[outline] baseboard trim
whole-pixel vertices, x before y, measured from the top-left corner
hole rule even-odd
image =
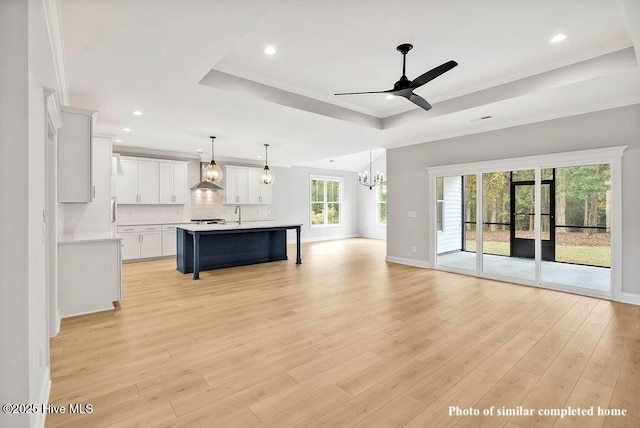
[[[309,242],[314,242],[334,240],[347,239],[355,238],[359,238],[361,236],[358,234],[350,234],[346,235],[335,235],[319,237],[303,238],[300,240],[304,243]],[[296,244],[296,239],[287,240],[287,244]]]
[[[618,301],[619,301],[636,305],[640,305],[640,294],[631,293],[625,292],[621,292]]]
[[[400,264],[428,269],[432,268],[431,263],[423,261],[418,260],[401,258],[389,256],[386,256],[384,261]]]
[[[50,374],[50,370],[47,366],[45,373],[42,384],[40,392],[38,405],[43,405],[49,403],[49,399],[52,385]],[[44,428],[46,419],[46,413],[42,412],[36,412],[32,421],[34,426]]]
[[[111,311],[115,309],[115,307],[112,302],[111,307],[102,308],[98,308],[96,309],[83,312],[66,315],[63,316],[64,319],[69,318],[87,315],[100,312]]]

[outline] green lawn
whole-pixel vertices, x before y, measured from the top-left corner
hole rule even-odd
[[[580,246],[564,246],[556,245],[556,261],[563,262],[592,265],[599,266],[610,267],[610,247]],[[484,250],[486,253],[503,255],[508,256],[510,247],[508,242],[496,242],[490,241],[484,243]],[[469,240],[467,243],[467,251],[476,251],[476,241]]]

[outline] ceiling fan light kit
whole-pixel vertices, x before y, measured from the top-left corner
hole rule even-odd
[[[416,89],[457,66],[457,62],[452,60],[442,64],[424,73],[415,79],[409,80],[406,75],[406,55],[413,47],[413,45],[406,43],[397,46],[397,50],[403,55],[403,73],[399,80],[394,85],[393,89],[381,91],[360,92],[338,93],[333,95],[349,95],[370,94],[385,93],[390,95],[403,97],[425,110],[430,110],[433,106],[426,100],[413,92]]]

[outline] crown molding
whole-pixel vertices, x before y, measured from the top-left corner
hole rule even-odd
[[[66,66],[64,54],[64,48],[61,23],[59,4],[58,0],[43,0],[46,25],[52,52],[53,62],[56,77],[58,102],[61,105],[69,105],[69,98],[67,82]]]

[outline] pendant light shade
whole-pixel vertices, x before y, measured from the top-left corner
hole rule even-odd
[[[215,136],[211,136],[212,148],[212,156],[210,164],[204,169],[203,174],[203,180],[210,182],[214,182],[222,180],[223,174],[221,168],[215,163],[214,156],[214,144]]]
[[[273,181],[273,177],[268,166],[268,150],[269,144],[264,144],[265,148],[265,166],[263,170],[263,172],[261,176],[261,182],[265,184],[269,184]]]

